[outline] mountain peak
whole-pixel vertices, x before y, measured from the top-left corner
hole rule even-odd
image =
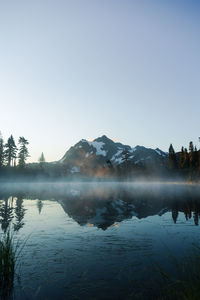
[[[106,142],[110,142],[114,143],[112,139],[108,138],[106,135],[102,135],[102,136],[95,139],[94,140],[94,141],[108,143]]]
[[[152,164],[154,162],[161,161],[163,164],[163,158],[167,158],[167,154],[158,148],[154,150],[152,149],[137,145],[136,147],[132,148],[128,145],[126,145],[116,142],[109,138],[105,135],[103,135],[91,141],[83,139],[76,144],[68,150],[60,161],[60,163],[67,165],[71,168],[71,172],[74,173],[74,170],[83,170],[88,168],[92,170],[107,166],[107,161],[111,162],[113,166],[116,166],[124,163],[124,149],[129,155],[129,161],[132,166],[135,165],[142,164],[145,166]]]

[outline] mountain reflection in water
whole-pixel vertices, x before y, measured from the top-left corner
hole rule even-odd
[[[199,224],[200,204],[200,190],[199,185],[138,183],[64,183],[4,184],[0,183],[0,233],[2,237],[8,228],[14,229],[14,242],[24,244],[20,260],[20,284],[16,278],[13,291],[16,300],[34,299],[38,300],[77,299],[99,300],[134,299],[158,299],[159,289],[155,284],[159,276],[152,266],[152,262],[162,267],[167,271],[174,275],[175,265],[168,255],[172,253],[180,262],[185,254],[189,255],[193,244],[199,245],[199,227],[195,226]]]
[[[51,184],[24,184],[2,185],[0,195],[0,224],[4,233],[13,221],[14,231],[19,231],[24,225],[24,217],[26,213],[23,203],[24,199],[37,199],[37,204],[39,215],[43,208],[43,201],[49,199],[56,201],[60,204],[66,213],[81,226],[86,225],[95,226],[104,230],[126,219],[130,219],[134,216],[140,219],[156,215],[161,216],[167,212],[171,212],[173,222],[176,223],[180,212],[184,213],[186,221],[193,218],[195,226],[199,224],[200,208],[200,189],[198,185],[166,184],[131,184],[117,183],[119,184],[105,183],[94,184],[86,183],[61,184],[63,183]]]

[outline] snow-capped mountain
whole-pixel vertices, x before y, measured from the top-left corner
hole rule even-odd
[[[133,148],[131,146],[116,142],[115,142],[104,135],[101,137],[97,138],[92,141],[88,141],[83,139],[76,144],[67,151],[59,163],[66,165],[71,168],[71,173],[76,173],[80,172],[81,168],[96,168],[100,166],[105,166],[110,165],[117,166],[122,165],[127,162],[132,165],[142,166],[146,166],[154,164],[159,165],[165,162],[168,154],[159,149],[155,149],[146,148],[142,146],[137,146]]]

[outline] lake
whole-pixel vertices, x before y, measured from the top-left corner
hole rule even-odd
[[[156,270],[158,265],[174,276],[176,270],[174,260],[181,262],[182,258],[193,253],[193,244],[199,244],[200,189],[199,185],[153,183],[124,183],[120,182],[112,183],[77,183],[14,183],[0,185],[0,230],[1,236],[10,227],[14,232],[14,240],[23,245],[20,255],[15,286],[11,299],[23,300],[28,299],[48,300],[67,299],[156,299],[159,288],[159,280],[160,274]]]

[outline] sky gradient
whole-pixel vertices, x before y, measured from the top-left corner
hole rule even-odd
[[[105,134],[111,138],[132,146],[141,145],[153,148],[158,147],[167,152],[170,143],[173,143],[175,150],[179,151],[182,145],[187,147],[191,139],[199,147],[198,137],[200,136],[199,120],[200,108],[200,1],[186,0],[140,0],[136,1],[124,0],[60,0],[4,1],[0,0],[0,129],[5,140],[12,134],[17,141],[19,136],[23,136],[30,141],[30,161],[37,161],[43,150],[47,162],[60,159],[68,149],[82,138],[91,139]]]

